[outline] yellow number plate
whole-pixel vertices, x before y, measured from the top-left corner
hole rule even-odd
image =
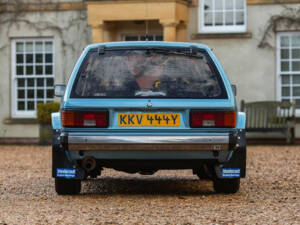
[[[178,113],[119,113],[118,116],[118,125],[121,127],[142,127],[146,126],[159,127],[176,127],[180,126],[180,114]]]

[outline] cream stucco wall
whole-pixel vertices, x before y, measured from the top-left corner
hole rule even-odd
[[[276,100],[276,53],[275,44],[276,39],[274,35],[268,40],[275,48],[259,48],[258,46],[270,17],[274,15],[280,15],[285,9],[283,5],[269,4],[271,5],[247,5],[247,31],[252,34],[252,38],[236,38],[210,39],[188,40],[194,42],[199,42],[210,46],[223,67],[232,84],[236,84],[238,91],[237,100],[239,104],[242,99],[246,101],[253,101]],[[198,7],[191,7],[188,33],[188,37],[191,37],[191,35],[197,33],[198,27]],[[291,4],[287,7],[299,8],[300,4]]]
[[[53,38],[54,42],[54,65],[55,83],[66,83],[75,63],[85,46],[90,43],[90,32],[87,24],[86,11],[61,11],[59,12],[30,12],[18,15],[17,19],[14,14],[6,14],[5,18],[12,21],[5,23],[0,23],[0,55],[1,53],[0,62],[0,133],[0,137],[38,137],[38,124],[7,124],[3,121],[11,117],[11,40],[17,38]]]

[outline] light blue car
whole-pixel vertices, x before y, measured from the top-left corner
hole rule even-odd
[[[238,191],[240,184],[240,178],[245,177],[246,161],[245,114],[237,111],[235,96],[235,87],[230,84],[219,62],[207,46],[193,43],[165,42],[116,42],[89,45],[85,49],[77,62],[66,87],[62,85],[55,85],[55,95],[62,97],[60,113],[52,113],[53,139],[53,163],[52,175],[55,179],[55,189],[58,194],[78,194],[81,189],[81,180],[99,177],[103,168],[110,168],[131,173],[137,173],[148,175],[154,174],[158,169],[190,169],[201,179],[209,179],[213,181],[215,191],[219,193],[234,193]]]

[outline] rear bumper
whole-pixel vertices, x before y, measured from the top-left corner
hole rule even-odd
[[[233,133],[225,135],[195,136],[174,136],[176,135],[168,136],[128,136],[96,135],[89,135],[63,134],[61,135],[62,141],[69,151],[100,151],[127,150],[152,150],[171,150],[169,151],[178,150],[186,150],[209,151],[222,151],[235,150],[237,143],[237,135]]]

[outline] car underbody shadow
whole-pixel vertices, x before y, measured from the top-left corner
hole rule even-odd
[[[180,194],[185,195],[208,195],[213,194],[212,181],[201,181],[196,178],[189,178],[159,177],[155,176],[153,177],[129,177],[121,178],[115,177],[105,177],[97,179],[89,179],[82,182],[82,194],[86,195],[91,194],[103,194],[107,195],[126,194],[133,195],[137,194],[156,195],[176,195]]]

